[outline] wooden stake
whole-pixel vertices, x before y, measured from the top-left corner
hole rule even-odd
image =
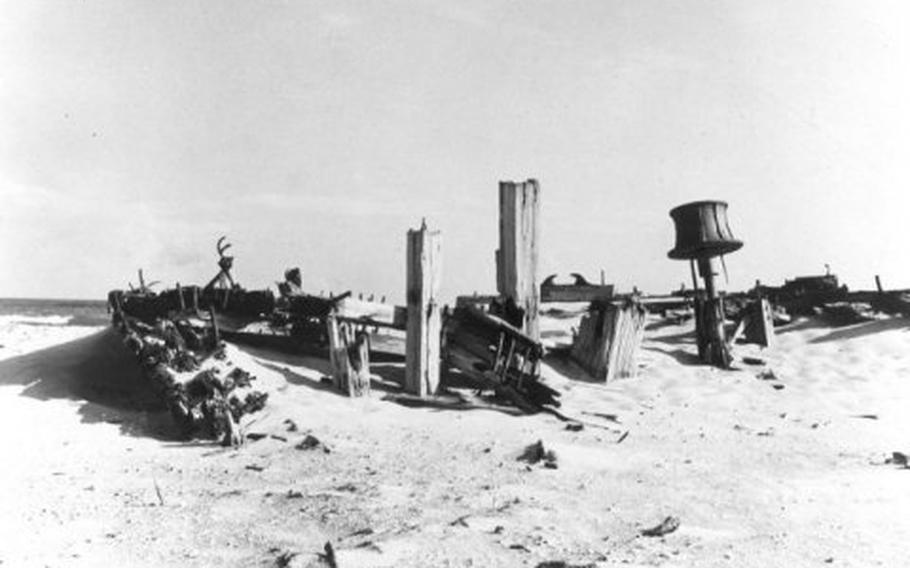
[[[530,179],[524,183],[500,182],[499,191],[499,248],[496,253],[497,269],[497,290],[502,297],[511,297],[524,312],[523,331],[534,339],[539,341],[539,286],[538,263],[539,220],[539,185],[536,180]]]
[[[215,312],[214,307],[210,305],[209,308],[209,313],[211,320],[213,332],[214,344],[213,348],[217,348],[220,342],[220,334],[217,321]]]
[[[441,321],[439,301],[441,274],[441,234],[437,231],[428,231],[425,221],[419,230],[409,230],[407,234],[407,245],[406,290],[407,306],[405,390],[422,397],[436,394],[439,385]]]
[[[339,320],[335,314],[330,314],[327,318],[327,326],[330,348],[329,352],[334,386],[340,391],[352,397],[367,396],[370,392],[369,336],[364,330],[356,331],[353,323]]]

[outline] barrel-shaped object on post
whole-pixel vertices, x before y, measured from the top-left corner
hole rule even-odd
[[[743,246],[743,242],[734,238],[727,222],[727,203],[722,201],[698,201],[678,206],[670,211],[676,230],[676,245],[667,255],[673,259],[689,259],[706,258],[723,255],[737,250]]]

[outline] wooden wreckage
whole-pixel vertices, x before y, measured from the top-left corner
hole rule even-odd
[[[540,284],[537,267],[539,236],[539,186],[535,179],[520,183],[502,182],[499,187],[500,237],[496,255],[498,292],[485,303],[460,299],[452,310],[439,301],[441,265],[441,237],[425,225],[407,232],[406,306],[398,306],[348,293],[325,296],[306,293],[300,269],[287,269],[275,295],[271,290],[245,290],[232,277],[233,260],[223,236],[217,243],[219,273],[204,286],[179,286],[156,293],[140,274],[140,285],[108,294],[113,323],[137,358],[184,435],[216,438],[227,444],[238,443],[238,420],[245,414],[255,412],[266,403],[267,395],[255,389],[256,378],[241,369],[231,369],[223,362],[224,340],[329,359],[334,387],[351,397],[370,394],[371,362],[404,362],[404,391],[419,397],[435,396],[447,387],[446,381],[460,375],[481,390],[494,390],[498,399],[528,412],[559,406],[559,393],[541,380],[541,365],[546,352],[540,340],[539,315],[541,301],[571,301],[591,303],[590,314],[583,322],[572,355],[584,369],[602,381],[635,374],[634,354],[641,337],[644,311],[637,302],[612,300],[612,285],[592,285],[577,274],[573,285],[554,284],[552,276]]]
[[[440,302],[441,236],[423,224],[407,232],[406,305],[399,306],[346,292],[328,296],[306,293],[300,269],[287,269],[275,295],[271,290],[245,290],[232,277],[233,260],[223,236],[216,244],[219,273],[204,286],[180,286],[155,293],[140,270],[139,286],[108,294],[113,326],[119,330],[184,435],[219,439],[233,445],[242,437],[237,426],[241,417],[264,407],[268,394],[256,388],[256,377],[224,360],[224,340],[329,359],[333,387],[351,397],[369,395],[372,381],[371,363],[404,363],[403,392],[422,398],[440,395],[459,375],[478,388],[495,392],[499,400],[529,412],[560,406],[559,393],[541,378],[541,366],[548,353],[540,339],[541,304],[581,303],[588,306],[573,334],[571,346],[561,352],[595,380],[608,381],[637,375],[637,358],[648,312],[694,312],[699,357],[707,364],[730,367],[732,342],[743,339],[770,347],[782,307],[793,311],[822,302],[849,302],[857,298],[831,276],[796,279],[777,290],[759,285],[747,294],[726,294],[718,287],[722,256],[743,246],[729,233],[724,202],[704,201],[683,205],[670,212],[677,228],[677,242],[669,257],[690,261],[694,289],[665,296],[619,295],[602,280],[597,286],[575,272],[572,284],[556,284],[554,275],[538,281],[539,184],[532,180],[499,183],[499,246],[496,252],[496,295],[458,297],[453,309]],[[888,313],[910,313],[905,296],[882,291],[862,297]]]

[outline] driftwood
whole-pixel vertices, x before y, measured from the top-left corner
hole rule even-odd
[[[543,354],[543,349],[540,343],[498,317],[486,313],[473,306],[457,308],[444,318],[443,330],[444,344],[443,350],[446,363],[474,381],[481,388],[490,388],[526,412],[535,412],[545,405],[559,407],[558,392],[540,382],[540,360]]]
[[[594,378],[608,382],[618,378],[634,377],[637,373],[636,355],[643,337],[645,316],[645,311],[638,302],[633,299],[618,305],[611,303],[596,303],[592,305],[588,314],[582,318],[570,355],[587,372]]]

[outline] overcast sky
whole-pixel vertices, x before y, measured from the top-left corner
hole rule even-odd
[[[425,219],[443,233],[444,295],[494,291],[498,181],[538,178],[542,194],[542,274],[578,272],[597,278],[601,267],[620,288],[665,293],[689,278],[687,264],[666,258],[675,236],[668,210],[687,201],[710,198],[728,200],[731,229],[746,245],[727,259],[731,289],[824,271],[825,262],[853,288],[871,288],[877,272],[887,287],[910,287],[910,44],[910,11],[905,2],[807,1],[441,1],[205,2],[27,0],[0,2],[0,296],[99,298],[135,279],[136,268],[165,283],[205,283],[216,271],[215,239],[225,233],[233,244],[236,280],[250,289],[272,285],[288,266],[302,266],[305,288],[404,297],[405,233]]]

